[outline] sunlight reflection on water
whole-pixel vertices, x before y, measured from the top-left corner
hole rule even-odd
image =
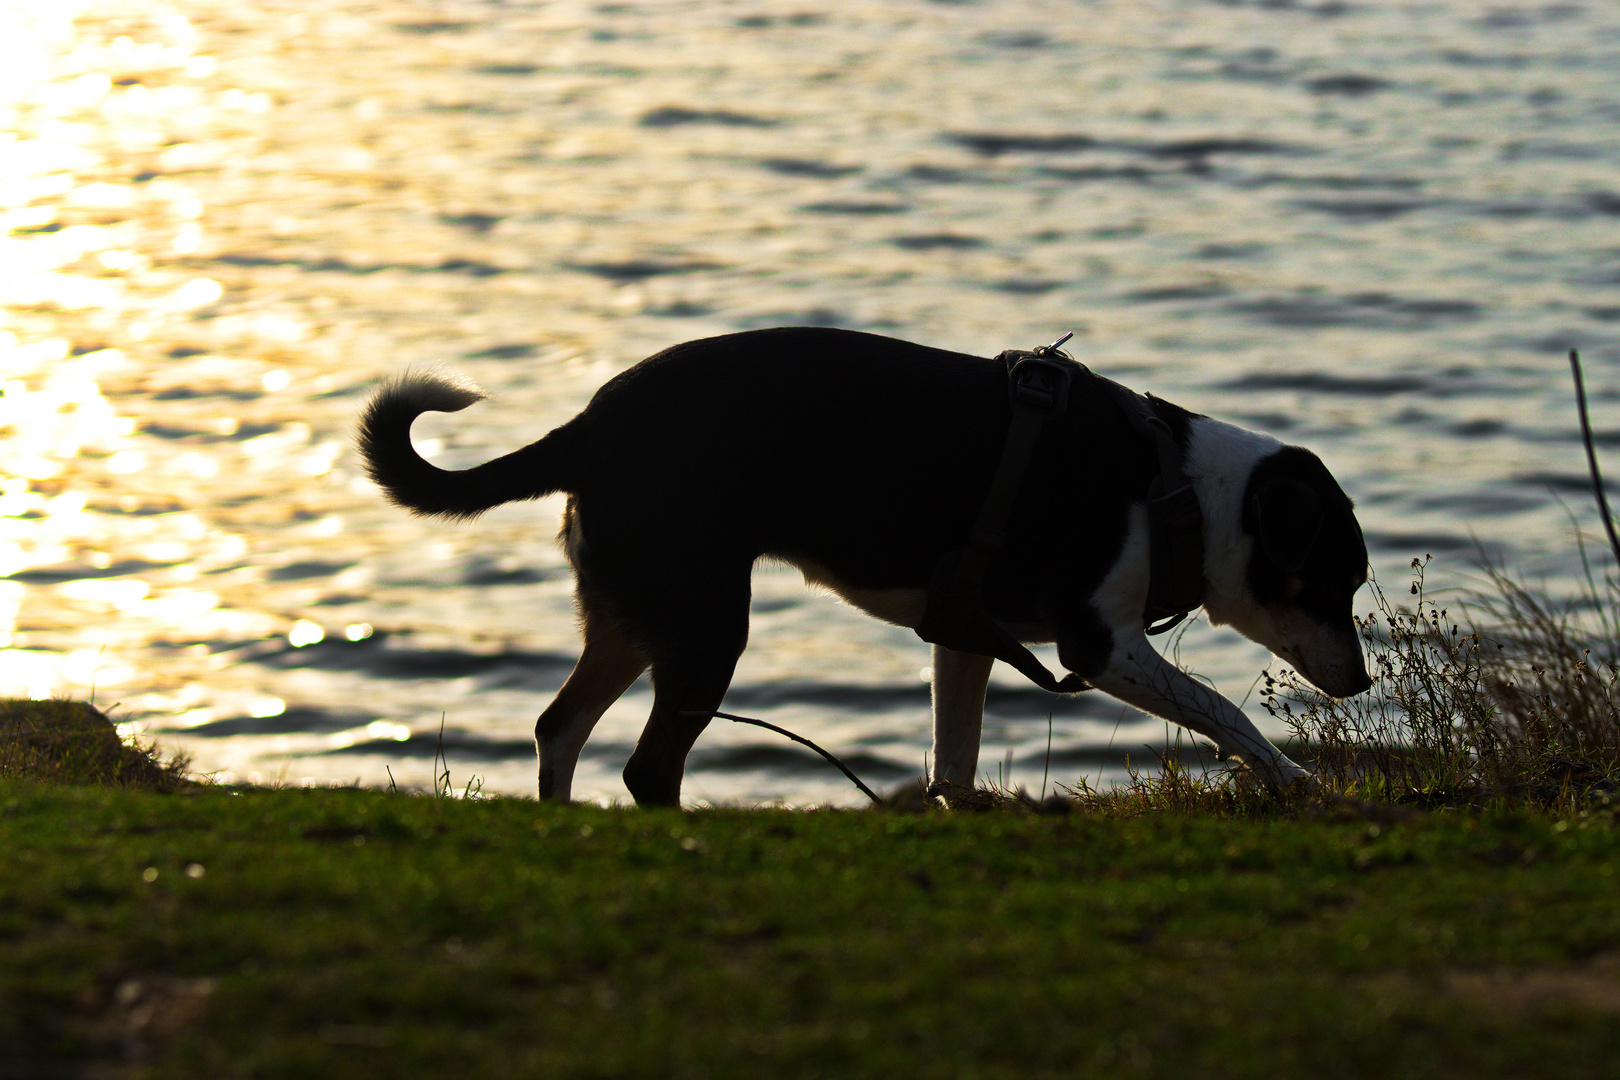
[[[0,694],[87,694],[229,775],[426,783],[442,713],[450,749],[495,792],[530,790],[529,727],[576,651],[567,567],[549,539],[558,503],[500,509],[471,529],[422,524],[384,505],[354,464],[347,432],[368,384],[403,365],[448,360],[495,392],[476,412],[421,420],[417,445],[456,468],[528,442],[575,411],[606,377],[659,348],[690,337],[776,323],[838,323],[986,354],[1077,330],[1076,355],[1138,387],[1319,449],[1358,500],[1378,569],[1395,582],[1414,552],[1434,551],[1461,572],[1476,541],[1560,585],[1575,571],[1561,499],[1585,506],[1561,350],[1582,346],[1596,386],[1610,385],[1620,353],[1620,169],[1613,140],[1620,16],[1607,8],[1531,11],[1509,26],[1463,1],[1412,8],[1097,3],[1079,26],[1069,4],[734,6],[696,3],[604,8],[416,0],[312,10],[290,1],[231,6],[135,0],[9,5],[0,16]],[[752,641],[731,700],[868,761],[883,783],[919,768],[927,743],[925,653],[911,635],[861,619],[768,567],[758,573]],[[714,727],[699,746],[689,796],[848,800],[841,782],[749,729]],[[1101,746],[1161,741],[1162,728],[1086,699],[1057,708],[1054,745],[1073,776]],[[1042,767],[1046,700],[997,675],[985,761],[1012,750],[1021,777]],[[608,713],[579,776],[590,797],[622,797],[617,771],[649,702],[642,687]],[[1266,659],[1230,634],[1195,628],[1184,656],[1238,698]]]

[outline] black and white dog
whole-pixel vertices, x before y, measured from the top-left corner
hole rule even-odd
[[[653,710],[623,775],[640,804],[677,804],[688,753],[725,695],[748,634],[751,566],[762,557],[783,560],[872,616],[913,629],[922,621],[936,565],[962,544],[989,489],[1009,429],[1008,370],[999,362],[852,331],[782,327],[678,344],[612,378],[578,416],[529,446],[465,471],[442,471],[415,453],[408,431],[422,411],[459,411],[485,396],[469,383],[437,373],[407,373],[382,386],[364,411],[357,440],[371,476],[394,502],[418,514],[465,520],[505,502],[568,492],[560,539],[575,572],[584,646],[578,664],[536,726],[541,798],[567,800],[580,750],[604,711],[650,666],[655,694]],[[1061,664],[1099,690],[1200,734],[1280,783],[1306,775],[1261,734],[1235,705],[1158,656],[1143,633],[1149,564],[1147,492],[1158,471],[1152,446],[1112,399],[1080,384],[1063,414],[1046,425],[1006,518],[1005,541],[983,578],[983,609],[1024,642],[1056,642]],[[1203,516],[1203,606],[1212,624],[1228,624],[1286,660],[1330,697],[1352,696],[1370,687],[1352,619],[1351,597],[1366,580],[1367,553],[1349,498],[1311,452],[1153,399],[1144,400],[1172,434]],[[932,782],[973,786],[991,657],[934,645]]]

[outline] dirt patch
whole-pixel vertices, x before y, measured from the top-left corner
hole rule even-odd
[[[1423,975],[1397,973],[1374,981],[1395,992],[1397,998],[1442,1000],[1459,1003],[1478,1013],[1503,1017],[1554,1010],[1568,1010],[1608,1016],[1620,1016],[1620,953],[1606,953],[1587,961],[1554,968],[1524,968],[1444,969]]]
[[[1620,953],[1607,954],[1586,963],[1562,968],[1521,970],[1447,971],[1441,983],[1448,994],[1479,1008],[1506,1012],[1542,1011],[1550,1007],[1572,1007],[1582,1011],[1620,1016]]]

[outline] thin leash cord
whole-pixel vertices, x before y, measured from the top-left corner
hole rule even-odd
[[[719,718],[760,727],[780,734],[811,749],[836,767],[863,793],[875,804],[882,805],[882,799],[865,784],[837,757],[813,742],[781,727],[756,719],[718,711],[708,712],[697,710],[686,710],[680,714],[684,716]]]

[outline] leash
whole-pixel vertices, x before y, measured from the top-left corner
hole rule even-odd
[[[838,758],[817,744],[784,728],[757,719],[719,711],[683,710],[680,715],[689,717],[718,718],[755,726],[780,734],[811,749],[836,767],[864,794],[875,804],[882,805],[883,800],[864,783]]]
[[[1044,424],[1065,412],[1074,373],[1086,370],[1058,349],[1073,334],[1068,334],[1052,344],[1030,352],[1004,353],[997,359],[1010,362],[1008,388],[1012,417],[993,481],[963,550],[945,554],[934,569],[923,618],[915,630],[923,640],[959,651],[990,656],[1006,662],[1043,689],[1058,693],[1078,692],[1091,687],[1081,676],[1069,672],[1059,681],[1013,634],[984,610],[982,585],[985,571],[1004,543],[1004,526]]]
[[[915,631],[923,640],[952,649],[1001,659],[1048,692],[1071,693],[1091,688],[1083,677],[1069,672],[1059,681],[1007,628],[984,611],[983,576],[1004,542],[1004,528],[1043,427],[1066,412],[1072,382],[1082,376],[1101,382],[1136,432],[1154,444],[1160,468],[1148,491],[1150,527],[1150,581],[1144,613],[1145,632],[1159,635],[1176,625],[1201,603],[1203,588],[1202,515],[1195,493],[1181,468],[1179,448],[1167,424],[1157,414],[1150,399],[1092,372],[1059,348],[1074,335],[1070,333],[1033,351],[1006,350],[996,358],[1007,366],[1011,420],[993,480],[964,548],[941,557],[931,580],[924,616]]]

